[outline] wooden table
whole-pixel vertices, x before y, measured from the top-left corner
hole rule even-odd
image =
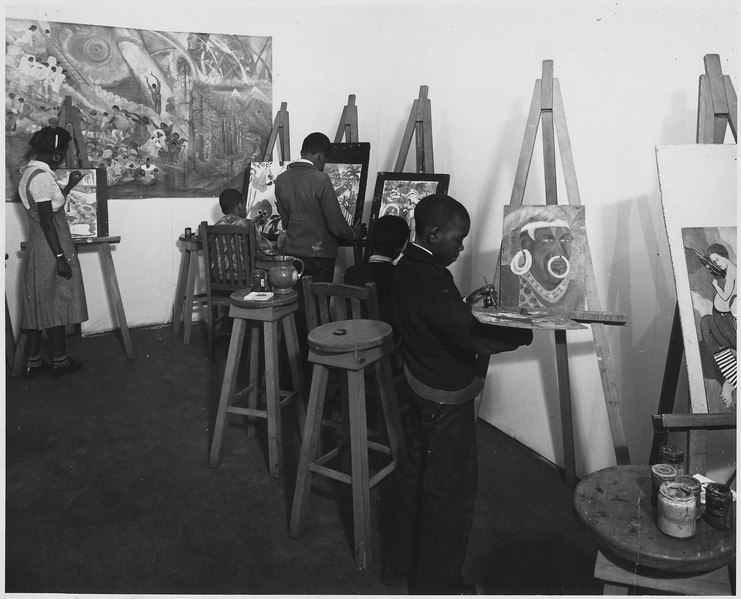
[[[122,337],[125,354],[128,359],[133,359],[133,346],[130,335],[124,308],[111,251],[110,244],[121,242],[121,236],[108,236],[106,237],[74,237],[73,242],[79,252],[80,248],[89,247],[99,247],[102,256],[104,265],[104,274],[114,302],[114,307]],[[26,341],[26,336],[21,329],[12,372],[13,376],[18,376],[21,372]],[[25,250],[27,242],[21,242],[21,249]]]
[[[656,522],[656,509],[651,503],[651,476],[649,467],[632,465],[607,468],[591,474],[577,485],[573,503],[578,517],[595,536],[603,555],[598,556],[594,577],[625,584],[690,594],[703,594],[715,580],[721,585],[711,594],[721,594],[718,589],[730,591],[726,566],[735,558],[735,529],[726,531],[713,528],[702,519],[697,521],[697,532],[693,537],[685,539],[672,538],[659,531]],[[627,577],[615,576],[621,569]]]

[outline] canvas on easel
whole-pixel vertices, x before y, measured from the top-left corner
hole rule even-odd
[[[283,230],[277,210],[275,195],[275,180],[279,174],[285,171],[288,166],[289,162],[274,162],[252,162],[249,166],[248,173],[246,205],[247,217],[253,221],[260,232],[268,238],[273,239]]]
[[[108,237],[108,211],[107,207],[108,195],[106,168],[79,168],[81,169],[58,169],[54,174],[58,184],[62,187],[66,186],[71,172],[77,170],[83,173],[83,178],[68,194],[65,205],[65,212],[72,236],[76,238]]]
[[[340,209],[347,223],[352,226],[361,221],[363,213],[365,193],[367,183],[370,152],[370,143],[366,142],[358,143],[336,143],[332,143],[323,171],[329,176],[338,199]]]
[[[585,255],[585,207],[561,205],[509,205],[504,207],[503,238],[500,255],[499,308],[509,308],[517,311],[524,309],[530,312],[554,312],[558,313],[587,310]]]
[[[277,209],[275,194],[275,179],[287,168],[290,161],[290,120],[286,102],[281,102],[280,108],[276,114],[273,125],[262,160],[258,162],[251,162],[245,170],[242,193],[246,203],[247,217],[253,220],[258,231],[271,240],[276,240],[279,233],[283,231]],[[279,150],[279,161],[273,161],[274,150],[277,145]]]
[[[449,174],[388,172],[379,172],[377,176],[370,216],[369,233],[370,238],[376,222],[380,217],[387,215],[399,216],[407,221],[413,238],[414,230],[414,210],[419,201],[426,196],[437,193],[447,193],[450,179]],[[368,247],[369,252],[374,248]]]
[[[663,211],[674,274],[689,384],[691,413],[699,414],[735,411],[735,334],[732,345],[720,331],[736,326],[736,302],[723,302],[721,296],[727,295],[726,287],[736,286],[737,243],[736,228],[729,225],[737,221],[737,171],[736,146],[729,144],[697,144],[677,146],[659,146],[656,151]],[[705,266],[704,259],[717,266],[721,263],[720,272]],[[714,325],[723,321],[729,324]]]

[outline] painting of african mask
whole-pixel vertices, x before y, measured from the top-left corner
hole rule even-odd
[[[737,304],[738,288],[736,276],[737,262],[737,227],[711,227],[707,228],[682,228],[682,234],[694,320],[693,332],[697,336],[703,380],[710,413],[735,409],[736,403],[737,339]]]
[[[105,169],[76,169],[83,173],[84,178],[68,193],[65,205],[65,212],[72,236],[76,238],[101,237],[108,237],[107,186]],[[59,169],[54,172],[59,187],[65,187],[69,180],[69,176],[72,170],[66,169]]]
[[[272,127],[272,37],[155,31],[67,23],[6,19],[6,170],[6,197],[11,198],[19,179],[17,173],[32,133],[45,125],[56,125],[63,100],[69,95],[84,137],[91,167],[105,167],[111,196],[117,198],[214,196],[239,181],[249,162],[263,156]]]
[[[499,296],[500,306],[509,309],[526,309],[530,312],[566,312],[586,310],[585,229],[584,206],[529,205],[525,206],[504,206],[504,213]]]
[[[333,143],[327,156],[327,160],[323,170],[330,177],[343,215],[347,223],[351,226],[361,221],[362,217],[367,179],[370,149],[370,143]]]
[[[399,216],[406,220],[410,228],[412,241],[414,237],[414,209],[418,202],[426,196],[436,193],[447,193],[450,179],[448,174],[390,172],[379,172],[377,176],[370,216],[368,245],[372,236],[372,232],[378,218],[387,215]],[[366,257],[372,253],[373,247],[366,245]]]
[[[246,201],[247,217],[253,220],[258,230],[270,239],[275,239],[279,233],[283,231],[281,223],[281,218],[277,211],[275,195],[275,178],[285,170],[290,162],[254,162],[249,165],[249,178],[246,185]]]

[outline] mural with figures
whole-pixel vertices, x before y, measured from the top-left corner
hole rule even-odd
[[[709,412],[736,411],[737,333],[737,302],[738,290],[736,277],[737,261],[737,227],[689,227],[681,230],[685,253],[690,294],[694,317],[694,330],[700,350],[701,375],[703,380]],[[697,372],[688,364],[688,376],[699,376]]]
[[[6,198],[12,199],[19,178],[18,171],[32,133],[44,125],[55,124],[65,96],[70,96],[82,129],[92,167],[105,166],[111,198],[216,196],[224,188],[238,184],[249,162],[263,155],[272,126],[272,37],[153,31],[67,23],[6,19]]]

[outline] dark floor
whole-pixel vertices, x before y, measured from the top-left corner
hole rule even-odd
[[[316,476],[304,536],[295,541],[286,535],[298,452],[293,409],[284,414],[284,476],[273,480],[267,474],[263,425],[258,439],[247,439],[242,421],[235,416],[227,432],[221,465],[213,470],[207,465],[210,433],[226,355],[226,339],[219,340],[215,362],[207,360],[204,337],[198,326],[188,347],[166,327],[132,330],[136,359],[127,362],[117,333],[69,340],[69,354],[85,363],[82,372],[51,382],[46,376],[32,381],[7,377],[6,530],[5,591],[10,592],[98,593],[297,594],[406,594],[406,586],[386,587],[378,579],[378,537],[373,564],[366,571],[355,570],[352,551],[352,505],[331,481]],[[464,574],[468,582],[482,584],[487,594],[598,594],[603,588],[591,577],[597,547],[572,514],[572,491],[563,484],[562,472],[485,422],[479,420],[480,491]],[[374,530],[383,530],[384,516],[393,498],[391,477],[373,490]]]

